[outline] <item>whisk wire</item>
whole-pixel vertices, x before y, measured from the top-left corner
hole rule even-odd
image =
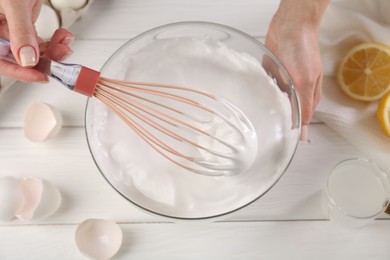
[[[183,126],[194,131],[209,137],[223,145],[227,147],[233,152],[237,152],[237,149],[232,145],[224,141],[217,137],[212,135],[201,129],[185,122],[184,121],[169,115],[144,104],[133,99],[127,98],[121,95],[115,93],[118,92],[125,94],[147,102],[166,109],[176,113],[182,115],[195,121],[199,121],[197,119],[182,111],[147,98],[123,90],[106,83],[105,81],[99,81],[98,85],[99,89],[103,90],[113,96],[122,101],[127,105],[131,105],[148,114],[166,123],[179,128]],[[223,116],[218,116],[218,114],[214,111],[196,102],[186,102],[191,100],[178,95],[165,95],[168,97],[174,97],[173,99],[177,101],[182,100],[185,104],[193,105],[198,108],[202,109],[220,118]],[[135,87],[136,89],[149,94],[154,95],[156,94],[156,91],[144,91],[140,88]],[[158,114],[163,116],[163,117],[156,115]],[[179,123],[175,125],[173,122]],[[172,121],[164,119],[167,118]],[[223,156],[222,153],[218,155]],[[203,148],[200,145],[199,148]]]
[[[231,110],[226,103],[215,96],[209,93],[200,90],[173,85],[165,84],[157,84],[142,82],[111,79],[101,77],[99,82],[104,82],[105,86],[118,91],[128,95],[134,95],[122,89],[135,90],[140,91],[151,95],[164,96],[170,99],[185,103],[192,106],[210,113],[228,123],[230,127],[234,128],[237,133],[242,134],[240,129],[236,125],[231,123],[224,115],[193,100],[179,95],[162,91],[154,90],[157,88],[164,88],[178,90],[187,92],[191,92],[207,98],[221,105],[226,109]],[[159,102],[159,106],[169,109],[175,110],[173,108],[160,103]],[[139,86],[154,88],[153,90],[146,89]],[[116,84],[121,84],[119,89]],[[148,102],[155,102],[149,99]],[[183,114],[183,112],[178,112]]]
[[[146,141],[150,141],[154,143],[164,149],[171,152],[171,153],[186,159],[191,160],[192,160],[191,157],[187,157],[168,146],[154,135],[152,134],[145,128],[130,117],[129,117],[121,110],[116,106],[113,106],[112,103],[113,102],[110,98],[105,95],[98,92],[96,92],[95,97],[102,101],[105,105],[109,106],[112,111],[116,114],[138,134]]]
[[[200,174],[211,175],[221,175],[224,173],[229,174],[233,173],[235,169],[231,167],[225,166],[221,166],[210,164],[204,163],[200,161],[196,161],[193,157],[183,155],[168,145],[163,142],[158,138],[152,134],[132,119],[130,118],[123,112],[115,106],[111,107],[112,105],[108,99],[100,94],[96,94],[96,97],[100,100],[111,109],[116,114],[133,130],[153,149],[165,158],[177,165],[189,171]],[[197,165],[205,168],[206,169],[201,169],[188,166],[174,159],[170,156],[165,153],[164,150],[174,155],[184,159]]]
[[[158,118],[167,123],[173,126],[177,127],[179,126],[163,118],[148,111],[148,109],[153,109],[146,106],[144,106],[141,108],[137,106],[137,101],[124,97],[115,93],[101,91],[100,88],[97,88],[96,93],[96,97],[104,96],[108,100],[115,104],[149,125],[170,137],[178,141],[187,143],[198,148],[208,152],[213,155],[218,156],[229,159],[231,159],[234,157],[218,152],[214,151],[205,147],[186,138],[159,124],[155,121],[145,116],[141,113],[130,107],[135,107],[148,114],[154,117]],[[201,133],[202,133],[215,139],[217,138],[202,130],[198,128],[192,126],[187,123],[163,113],[160,113],[163,115],[184,124],[189,127],[193,128]],[[142,131],[147,131],[144,127]],[[193,157],[187,157],[185,158],[195,158]]]
[[[150,95],[154,95],[157,96],[158,91],[145,89],[143,88],[137,87],[129,83],[120,88],[117,87],[116,83],[115,83],[108,81],[102,80],[100,81],[99,82],[101,87],[106,88],[110,88],[110,89],[124,94],[127,95],[133,96],[148,102],[159,106],[177,113],[183,114],[183,112],[178,110],[174,108],[161,103],[159,103],[154,100],[143,97],[139,95],[137,95],[129,91],[136,91],[146,93]],[[160,96],[165,96],[171,98],[176,98],[177,101],[181,100],[185,103],[190,104],[192,104],[196,106],[201,106],[200,104],[192,100],[176,95],[168,93],[161,93],[160,91]],[[211,113],[213,112],[211,111],[207,111]],[[127,91],[123,90],[126,89]]]
[[[107,105],[139,135],[153,148],[165,157],[179,165],[194,172],[206,174],[212,173],[211,170],[219,171],[212,174],[216,174],[222,171],[234,170],[232,164],[225,166],[218,165],[216,162],[209,162],[204,160],[204,159],[191,156],[187,156],[168,145],[151,133],[144,127],[131,118],[118,108],[119,107],[141,120],[152,127],[178,141],[187,143],[212,155],[227,159],[234,161],[232,153],[228,154],[215,151],[212,150],[181,136],[137,111],[134,108],[138,109],[173,126],[177,127],[177,122],[187,127],[221,142],[232,150],[236,150],[233,146],[206,132],[183,121],[161,112],[132,99],[116,93],[116,89],[111,87],[107,89],[100,81],[96,90],[95,91],[95,96]],[[160,150],[162,149],[174,155],[184,159],[199,166],[206,168],[206,170],[201,170],[185,166],[173,159],[162,151]],[[158,114],[162,115],[176,122],[174,123],[161,117]],[[112,104],[116,105],[114,108]]]
[[[155,105],[160,106],[165,108],[167,106],[150,99],[141,96],[135,95],[132,93],[128,93],[121,89],[116,88],[111,86],[106,87],[105,81],[100,81],[98,84],[100,90],[104,91],[110,95],[121,101],[121,105],[125,110],[130,105],[137,108],[142,111],[162,121],[175,127],[183,126],[187,128],[191,129],[198,133],[202,134],[213,139],[226,147],[232,152],[237,152],[237,148],[223,140],[201,129],[183,121],[177,118],[164,113],[142,103],[128,97],[120,95],[115,92],[120,92],[124,94],[128,94],[128,96],[132,96],[151,103]],[[215,155],[227,158],[233,158],[230,156],[226,156],[222,153],[212,152],[210,150],[187,139],[185,139],[186,142],[198,147],[199,149],[207,150]],[[218,116],[216,112],[196,102],[196,106],[206,110],[214,115]],[[178,110],[168,106],[168,109],[176,113],[187,116],[188,115],[182,112],[184,111]],[[148,118],[144,118],[153,124],[156,123]],[[178,95],[174,95],[181,100],[183,98]],[[228,119],[223,118],[227,123],[231,125],[231,123],[225,120]],[[165,130],[170,131],[166,127]],[[117,101],[117,105],[119,105]]]

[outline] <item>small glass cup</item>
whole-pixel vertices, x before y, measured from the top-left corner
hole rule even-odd
[[[323,201],[322,205],[326,214],[330,220],[345,227],[352,228],[359,228],[368,224],[384,212],[389,207],[390,191],[390,183],[387,174],[370,161],[362,158],[351,158],[340,162],[332,169],[328,177],[327,183],[323,191]]]

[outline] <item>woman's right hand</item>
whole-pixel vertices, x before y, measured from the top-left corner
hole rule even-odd
[[[298,1],[292,0],[281,0],[280,5],[270,24],[267,34],[265,44],[279,59],[284,65],[291,76],[295,86],[299,95],[302,111],[302,129],[301,140],[308,141],[308,126],[313,115],[322,93],[322,68],[318,38],[318,29],[323,14],[328,4],[328,0],[302,0]]]

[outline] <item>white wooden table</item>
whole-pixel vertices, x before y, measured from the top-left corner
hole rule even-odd
[[[390,259],[390,219],[383,215],[371,225],[359,230],[348,230],[335,225],[327,220],[319,205],[319,194],[325,182],[327,174],[334,164],[346,158],[360,155],[356,148],[319,121],[310,125],[310,143],[300,143],[292,163],[286,173],[273,189],[258,201],[221,221],[173,223],[144,212],[121,197],[108,185],[95,166],[88,149],[84,129],[84,113],[86,98],[59,87],[57,83],[53,82],[44,85],[17,83],[0,99],[0,175],[13,175],[17,177],[33,176],[47,179],[59,187],[63,196],[63,204],[54,215],[44,220],[35,222],[21,222],[17,220],[0,224],[0,259],[85,259],[79,252],[74,242],[74,233],[77,225],[87,218],[101,218],[113,220],[120,224],[124,234],[123,246],[114,259]],[[69,29],[77,36],[73,46],[74,55],[68,60],[99,69],[112,53],[125,42],[139,33],[160,25],[177,21],[198,20],[216,22],[232,26],[263,40],[270,20],[280,1],[236,0],[215,1],[203,0],[95,0],[89,12]],[[58,108],[64,116],[64,127],[56,140],[40,144],[31,143],[23,137],[22,118],[28,104],[37,101],[46,102]]]

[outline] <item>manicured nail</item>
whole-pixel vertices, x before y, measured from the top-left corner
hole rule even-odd
[[[47,84],[49,82],[49,78],[47,76],[45,79],[39,82],[40,83]]]
[[[303,125],[301,129],[301,133],[300,140],[304,142],[309,142],[308,135],[308,127],[307,125]]]
[[[76,37],[70,36],[66,37],[65,37],[61,43],[65,45],[70,46],[73,42],[75,38]]]
[[[19,51],[19,56],[21,63],[22,66],[25,67],[31,67],[36,65],[37,61],[35,49],[31,46],[23,46]]]

